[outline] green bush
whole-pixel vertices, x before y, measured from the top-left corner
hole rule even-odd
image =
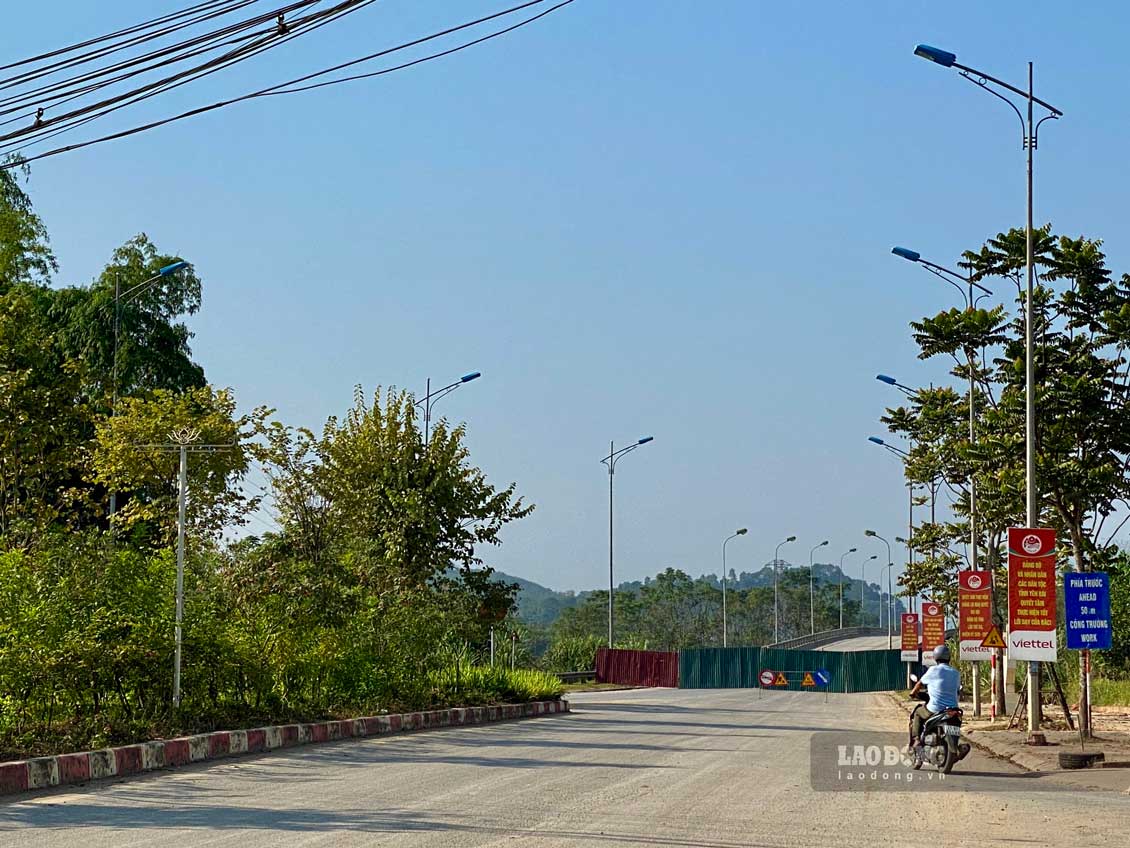
[[[521,669],[513,670],[500,666],[467,666],[457,663],[451,666],[431,672],[427,679],[432,688],[434,702],[440,704],[466,704],[470,705],[526,702],[557,699],[563,692],[563,686],[555,675],[542,671]]]
[[[191,732],[474,703],[516,702],[558,696],[561,687],[552,675],[471,667],[449,648],[478,638],[477,606],[456,589],[409,588],[367,592],[341,583],[322,590],[278,562],[265,569],[212,553],[190,558],[186,572],[181,707],[172,707],[175,559],[170,552],[147,553],[111,545],[108,538],[73,536],[46,541],[39,550],[0,552],[0,760],[93,748]],[[456,661],[463,667],[457,682],[445,682],[441,674]]]
[[[562,672],[589,671],[595,668],[595,659],[597,650],[605,645],[605,641],[598,637],[589,635],[587,636],[572,636],[555,639],[542,657],[541,665],[545,670],[553,672]]]

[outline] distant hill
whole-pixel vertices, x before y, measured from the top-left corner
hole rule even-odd
[[[494,577],[501,582],[511,582],[519,585],[518,604],[519,617],[532,625],[550,626],[564,610],[579,605],[591,591],[557,591],[527,579],[495,571]],[[835,564],[815,563],[815,577],[820,584],[844,582],[845,598],[858,599],[861,586],[859,578],[845,576]],[[769,587],[773,585],[773,563],[768,563],[756,572],[731,573],[727,586],[732,589],[748,589],[758,587]],[[879,582],[869,580],[864,590],[866,609],[875,609],[879,601]],[[618,585],[618,591],[638,592],[652,577],[644,580],[625,582]],[[699,580],[716,587],[722,586],[717,574],[700,575]],[[904,610],[903,602],[898,600],[896,614]],[[787,569],[794,567],[785,562],[782,568]]]
[[[525,621],[534,624],[548,626],[556,620],[563,610],[577,605],[587,593],[578,593],[570,591],[556,591],[526,579],[496,571],[494,577],[500,582],[515,583],[519,585],[518,604],[519,617]]]

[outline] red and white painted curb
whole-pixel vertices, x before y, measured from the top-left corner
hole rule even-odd
[[[147,771],[234,756],[354,737],[371,737],[429,728],[461,726],[569,712],[569,702],[562,700],[497,706],[457,708],[401,714],[390,714],[346,720],[272,726],[246,730],[222,731],[93,751],[0,763],[0,795],[141,773]]]

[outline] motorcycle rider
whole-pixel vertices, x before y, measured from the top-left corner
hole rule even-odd
[[[917,681],[910,694],[913,698],[925,685],[929,698],[927,703],[918,705],[912,713],[910,723],[910,747],[919,743],[923,724],[933,715],[946,709],[957,708],[959,704],[960,673],[950,665],[951,654],[947,645],[943,644],[934,648],[932,655],[936,664],[928,669],[922,677]]]

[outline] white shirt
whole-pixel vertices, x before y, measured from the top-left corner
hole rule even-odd
[[[920,680],[927,689],[929,696],[927,707],[931,712],[936,713],[948,708],[955,708],[959,706],[958,697],[960,686],[960,673],[948,664],[939,664],[929,667]]]

